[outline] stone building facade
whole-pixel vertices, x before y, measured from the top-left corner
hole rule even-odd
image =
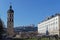
[[[60,35],[60,14],[56,14],[54,15],[53,15],[45,19],[45,20],[38,24],[38,33],[41,34],[46,34],[46,32],[48,29],[49,35],[55,35],[57,34],[59,37]]]
[[[8,11],[7,12],[7,32],[8,36],[11,36],[11,38],[14,34],[14,28],[13,30],[14,24],[14,10],[12,9],[12,5],[10,5],[10,7]]]

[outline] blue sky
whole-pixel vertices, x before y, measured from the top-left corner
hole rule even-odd
[[[35,24],[36,25],[40,22],[47,16],[48,16],[52,15],[56,13],[60,13],[60,0],[0,0],[0,16],[3,21],[4,21],[5,25],[7,25],[7,11],[9,8],[10,2],[12,2],[12,4],[14,12],[14,27],[23,26],[21,25],[26,25]]]

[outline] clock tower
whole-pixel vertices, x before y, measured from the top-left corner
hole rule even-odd
[[[7,12],[7,35],[9,36],[13,36],[14,34],[14,10],[12,9],[12,5],[10,5],[9,10]]]

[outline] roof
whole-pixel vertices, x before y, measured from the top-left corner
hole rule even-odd
[[[13,11],[12,6],[11,4],[10,7],[8,11],[6,12],[10,13],[14,13],[14,9]]]
[[[40,22],[43,22],[51,19],[57,16],[60,16],[60,14],[58,13],[54,14],[56,15],[52,15],[47,17],[42,21]]]

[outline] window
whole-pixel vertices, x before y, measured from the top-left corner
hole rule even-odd
[[[12,22],[8,23],[11,24],[11,23]]]
[[[8,20],[11,21],[11,20],[12,19]]]
[[[56,23],[57,25],[57,20]]]
[[[12,22],[13,22],[13,19],[8,20]]]
[[[57,25],[56,28],[57,30]]]
[[[57,21],[57,18],[56,19]]]
[[[13,17],[13,14],[9,14],[9,17]]]
[[[13,18],[11,21],[13,22]]]

